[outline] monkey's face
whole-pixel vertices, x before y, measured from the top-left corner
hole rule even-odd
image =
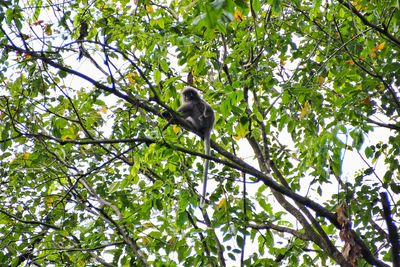
[[[185,95],[184,93],[184,98],[185,102],[189,102],[193,100],[194,98],[192,93],[186,93]]]
[[[185,102],[190,102],[199,100],[200,98],[198,94],[195,90],[191,89],[186,89],[183,93],[183,98]]]

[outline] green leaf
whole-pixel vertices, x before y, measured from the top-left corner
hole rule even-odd
[[[240,248],[243,248],[244,244],[244,240],[242,236],[238,235],[236,237],[236,242]]]
[[[161,79],[161,73],[157,68],[154,72],[154,80],[156,84],[160,83]]]
[[[259,0],[256,0],[252,1],[254,11],[257,13],[259,13],[261,10],[261,4]]]
[[[295,121],[291,120],[290,119],[287,125],[287,129],[289,133],[292,133],[294,130],[296,126],[296,125]]]
[[[162,71],[167,73],[167,72],[171,71],[169,69],[169,65],[166,60],[160,60],[160,63],[159,61]]]
[[[61,78],[65,78],[67,76],[67,72],[62,70],[61,69],[58,73],[59,77]]]
[[[350,132],[350,136],[352,137],[353,141],[353,147],[354,147],[358,150],[360,150],[362,145],[363,145],[364,139],[363,133],[359,130],[354,130]]]
[[[154,182],[153,187],[154,189],[161,188],[162,187],[164,183],[160,180],[158,180]]]
[[[372,158],[374,152],[372,148],[370,147],[366,147],[365,152],[366,157],[368,158]]]
[[[281,0],[273,0],[273,5],[272,3],[274,13],[276,14],[280,14],[282,11],[281,4]]]

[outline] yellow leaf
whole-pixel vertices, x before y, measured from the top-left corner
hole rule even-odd
[[[25,160],[29,160],[30,156],[30,153],[26,152],[22,155],[22,159]]]
[[[225,208],[226,206],[226,198],[222,198],[219,202],[218,204],[218,208]]]
[[[235,10],[234,13],[234,17],[236,20],[237,21],[243,21],[243,16],[240,10]]]
[[[148,13],[154,13],[154,9],[153,9],[152,5],[148,5],[147,7],[146,5],[146,9]]]
[[[321,76],[318,76],[318,84],[321,85],[325,82],[325,77]]]
[[[149,222],[146,222],[141,225],[146,229],[147,228],[153,228],[154,226],[155,225]]]
[[[52,25],[51,24],[47,24],[46,26],[45,24],[45,34],[49,36],[52,35],[52,31],[51,27]]]
[[[52,207],[52,206],[54,202],[54,196],[48,196],[46,199],[46,204],[48,208]]]
[[[320,52],[318,50],[315,57],[315,60],[318,62],[323,62],[323,57],[322,57]]]
[[[358,10],[361,10],[362,8],[362,3],[361,5],[360,1],[355,1],[352,3],[354,7]]]
[[[107,111],[108,110],[106,106],[104,106],[101,108],[101,112],[105,114]]]
[[[173,125],[172,129],[175,134],[178,134],[181,130],[181,128],[176,125]]]
[[[32,55],[28,53],[25,53],[24,55],[24,59],[27,60],[31,59],[32,57]]]
[[[129,73],[127,76],[128,80],[131,85],[133,85],[137,83],[136,76],[137,78],[137,73]]]
[[[356,63],[352,60],[348,60],[344,62],[346,63],[344,64],[353,65]]]
[[[249,132],[246,126],[240,123],[235,127],[236,133],[236,135],[234,137],[235,140],[239,140],[246,137],[246,136]]]
[[[385,43],[381,43],[372,48],[371,49],[370,57],[372,58],[376,58],[377,57],[377,53],[378,51],[382,51],[384,48],[385,47]]]
[[[146,246],[150,244],[151,243],[150,239],[146,236],[143,236],[142,239],[143,244]]]
[[[299,119],[304,119],[311,111],[311,107],[308,101],[306,101],[303,106],[299,117],[301,118]]]
[[[71,140],[75,139],[76,135],[74,134],[67,134],[63,135],[61,139],[64,140]]]

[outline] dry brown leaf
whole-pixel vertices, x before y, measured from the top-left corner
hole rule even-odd
[[[354,237],[354,233],[352,230],[352,225],[347,215],[346,208],[346,204],[339,204],[336,209],[337,220],[340,225],[341,229],[339,233],[341,240],[345,242],[342,253],[344,257],[353,267],[357,267],[357,259],[362,256],[362,250],[360,246],[356,243]]]

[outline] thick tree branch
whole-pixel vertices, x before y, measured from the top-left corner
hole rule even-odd
[[[263,181],[266,185],[283,194],[307,206],[308,206],[316,212],[318,216],[322,216],[326,218],[337,227],[340,227],[336,220],[336,215],[327,210],[319,204],[307,198],[297,194],[285,187],[275,182],[271,176],[256,169],[239,158],[228,152],[222,148],[212,140],[210,145],[219,153],[232,161],[232,162],[224,160],[198,152],[189,150],[185,148],[163,142],[158,142],[155,140],[148,138],[138,138],[114,140],[62,140],[43,134],[26,134],[27,136],[42,137],[58,142],[61,144],[72,143],[81,145],[85,144],[108,143],[119,143],[123,142],[128,143],[136,142],[153,143],[158,143],[182,152],[197,156],[217,162],[241,171],[246,172]]]
[[[366,120],[371,123],[381,127],[386,128],[397,131],[400,131],[400,126],[394,125],[396,124],[385,123],[379,122],[370,118],[366,117]]]
[[[381,192],[383,193],[380,193],[383,210],[384,218],[386,222],[388,229],[390,242],[392,247],[391,252],[392,250],[392,256],[393,266],[400,266],[400,250],[399,235],[398,230],[394,222],[393,221],[391,214],[390,203],[386,192]]]

